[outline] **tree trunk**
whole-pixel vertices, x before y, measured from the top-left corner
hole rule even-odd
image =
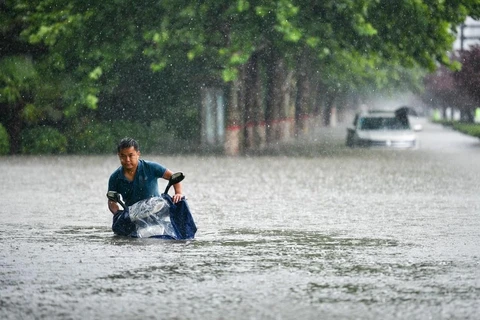
[[[297,89],[295,101],[295,111],[294,115],[295,121],[295,136],[299,137],[304,136],[308,133],[309,110],[312,101],[311,82],[311,71],[310,73],[311,66],[309,58],[310,56],[308,47],[305,47],[303,50],[299,60],[297,76],[297,83],[296,85]]]
[[[266,144],[266,130],[264,108],[264,99],[263,90],[262,75],[260,71],[260,63],[259,58],[256,54],[255,58],[256,60],[255,75],[252,81],[256,90],[255,89],[254,102],[254,116],[255,122],[254,143],[256,148],[260,150],[264,149]]]
[[[335,97],[336,99],[335,93],[327,92],[325,96],[325,103],[323,111],[323,122],[324,126],[330,126],[331,124],[332,115],[332,111],[334,108]]]
[[[291,81],[293,76],[293,72],[289,72],[287,73],[285,64],[282,58],[278,56],[273,49],[268,59],[267,74],[267,99],[265,116],[267,128],[267,143],[271,144],[279,141],[283,141],[291,137],[294,119],[290,114],[290,103]]]
[[[277,138],[280,141],[286,141],[292,138],[294,134],[295,115],[291,113],[291,95],[292,89],[293,71],[287,71],[284,62],[282,58],[280,66],[281,66],[280,70],[279,79],[281,82],[281,90],[280,103],[279,118],[281,121],[279,122]]]
[[[233,156],[239,155],[241,151],[242,130],[241,115],[241,111],[240,103],[242,103],[241,92],[241,82],[239,78],[230,84],[230,90],[228,103],[227,124],[226,132],[224,149],[226,155]]]
[[[277,139],[277,130],[279,119],[281,99],[281,84],[279,66],[280,59],[273,48],[268,58],[267,67],[267,98],[265,115],[266,125],[266,139],[268,144],[274,143]]]
[[[9,136],[10,142],[10,154],[17,154],[21,152],[21,134],[23,127],[23,122],[21,117],[22,111],[25,106],[25,102],[23,100],[16,102],[13,106],[8,104],[1,105],[1,113],[2,121]]]
[[[256,90],[254,80],[257,69],[256,60],[256,56],[252,55],[246,65],[243,79],[245,90],[245,97],[244,120],[244,136],[245,150],[250,150],[255,148],[255,140],[254,135],[256,122],[254,110],[255,108],[255,100]]]
[[[297,80],[297,92],[295,104],[295,132],[296,136],[305,136],[308,132],[308,112],[310,92],[310,80],[306,71],[307,70],[302,70],[298,73]]]
[[[319,77],[314,77],[311,86],[313,89],[311,95],[312,93],[311,102],[311,114],[313,118],[313,127],[322,126],[323,122],[321,118],[322,110],[322,105],[323,101],[322,96],[323,94],[321,81],[317,78]]]
[[[263,98],[261,92],[262,85],[260,72],[259,69],[259,58],[258,54],[253,54],[247,64],[245,71],[244,84],[245,82],[245,111],[244,115],[245,131],[245,148],[248,150],[259,149],[263,149],[265,145],[265,128],[263,108]]]

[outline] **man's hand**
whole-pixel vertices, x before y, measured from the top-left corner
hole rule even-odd
[[[109,209],[112,213],[114,216],[120,209],[119,205],[115,202],[110,200],[108,200],[108,205]]]
[[[179,193],[175,193],[175,194],[172,198],[174,203],[176,203],[182,200],[184,196],[182,195],[184,194]]]
[[[172,196],[173,203],[177,203],[183,199],[184,197],[182,193],[182,187],[181,182],[179,182],[173,185],[175,192],[175,193],[173,197]],[[167,169],[163,177],[164,179],[168,180],[172,177],[173,173],[173,172]]]

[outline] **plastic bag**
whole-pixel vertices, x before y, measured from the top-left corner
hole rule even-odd
[[[136,203],[129,207],[130,220],[135,224],[137,237],[142,238],[157,236],[169,236],[175,239],[176,234],[174,229],[170,220],[170,207],[163,197],[153,197]]]
[[[115,234],[141,238],[151,237],[180,240],[193,239],[197,230],[196,226],[185,198],[174,205],[171,197],[167,194],[162,194],[162,197],[154,197],[140,201],[114,215],[113,220],[112,229]]]

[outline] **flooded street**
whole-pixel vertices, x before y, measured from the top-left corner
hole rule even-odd
[[[158,161],[174,171],[183,171],[186,176],[183,187],[198,228],[195,241],[177,242],[154,239],[130,239],[114,236],[111,230],[111,217],[105,197],[109,175],[120,165],[117,156],[11,157],[0,158],[2,204],[0,208],[0,319],[392,319],[477,319],[480,312],[480,140],[426,122],[420,136],[421,148],[405,151],[349,149],[344,146],[345,129],[326,129],[315,136],[308,150],[298,149],[299,155],[273,155],[257,157],[143,156],[148,160]]]

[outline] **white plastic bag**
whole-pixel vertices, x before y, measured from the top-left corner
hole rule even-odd
[[[137,237],[144,238],[155,236],[168,236],[175,237],[176,235],[170,220],[170,205],[161,197],[153,197],[136,203],[129,207],[129,213],[131,221],[136,225],[136,229]]]

